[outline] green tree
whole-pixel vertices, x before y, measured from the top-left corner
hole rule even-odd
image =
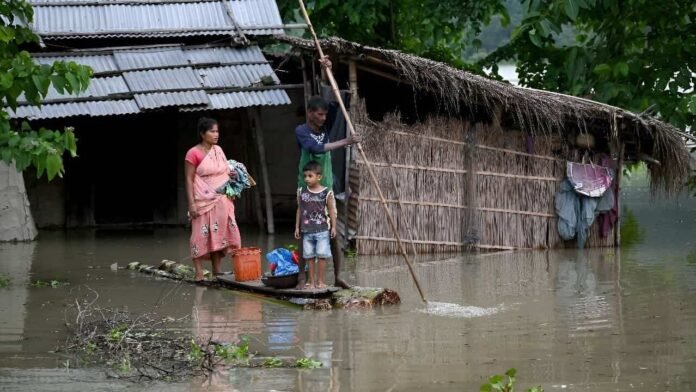
[[[524,15],[520,25],[515,29],[509,42],[498,49],[482,61],[480,65],[490,65],[511,60],[516,62],[521,85],[586,97],[637,112],[647,111],[684,130],[690,128],[695,135],[696,99],[694,88],[696,81],[696,3],[690,0],[524,0]]]
[[[76,156],[76,139],[72,129],[67,128],[62,131],[55,131],[42,128],[37,131],[32,129],[27,122],[16,123],[10,119],[7,109],[17,110],[18,101],[23,100],[35,106],[39,106],[51,87],[61,94],[76,94],[85,90],[88,86],[92,71],[89,67],[70,62],[57,61],[52,64],[37,64],[27,51],[22,48],[37,44],[39,39],[29,28],[33,19],[33,10],[26,0],[3,0],[0,4],[0,102],[0,158],[9,165],[14,162],[18,170],[22,171],[31,166],[35,167],[39,177],[45,174],[49,180],[64,173],[63,152],[68,151],[72,156]]]
[[[502,1],[496,0],[370,0],[353,1],[332,0],[310,0],[305,2],[313,24],[320,37],[337,36],[364,44],[395,49],[441,61],[463,68],[468,65],[461,57],[468,46],[480,47],[481,43],[477,36],[483,26],[489,23],[493,16],[498,15],[502,25],[506,26],[510,20]],[[303,21],[299,13],[297,0],[277,0],[278,5],[286,21]]]
[[[549,0],[487,0],[479,1],[445,0],[369,0],[353,1],[331,0],[307,0],[306,5],[319,36],[335,35],[365,44],[397,49],[479,72],[488,67],[493,68],[493,76],[497,78],[497,63],[515,61],[522,85],[584,97],[639,112],[647,111],[684,130],[689,129],[696,135],[696,96],[693,91],[696,80],[696,3],[689,0]],[[277,0],[286,21],[301,21],[296,0]],[[481,44],[486,51],[494,50],[475,64],[468,63],[466,58],[481,58]],[[512,19],[514,29],[509,36],[507,27]]]

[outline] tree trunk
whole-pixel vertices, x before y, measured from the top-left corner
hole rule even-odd
[[[13,241],[30,241],[35,239],[38,233],[33,219],[22,173],[17,171],[14,165],[8,166],[4,162],[0,162],[0,242]]]

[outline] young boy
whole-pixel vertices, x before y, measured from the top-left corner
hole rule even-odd
[[[326,263],[328,258],[332,258],[330,240],[336,236],[336,230],[334,222],[336,221],[336,211],[334,195],[331,189],[321,185],[322,173],[321,165],[315,161],[310,161],[303,168],[305,186],[301,187],[298,191],[298,206],[296,215],[295,238],[299,240],[302,235],[302,245],[303,257],[309,265],[309,281],[307,285],[310,289],[326,287],[325,280]],[[316,267],[315,259],[319,260]]]
[[[329,139],[329,133],[326,127],[326,123],[329,107],[328,102],[321,97],[315,96],[309,99],[307,103],[306,123],[297,126],[295,130],[296,141],[300,150],[300,159],[298,165],[298,189],[305,185],[303,168],[306,163],[313,160],[318,162],[322,169],[321,185],[333,190],[332,160],[331,151],[362,141],[360,135],[356,135],[332,142]],[[342,260],[338,239],[334,237],[330,242],[333,261],[335,286],[346,288],[350,287],[340,276]],[[300,274],[296,288],[304,288],[306,283],[304,274]],[[304,258],[300,262],[300,269],[304,271]],[[330,62],[321,62],[325,66],[330,67]]]

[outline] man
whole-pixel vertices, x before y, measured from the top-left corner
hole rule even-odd
[[[345,147],[355,143],[359,143],[361,139],[359,135],[350,136],[344,139],[333,142],[329,142],[328,133],[324,126],[326,121],[329,105],[324,99],[318,96],[314,96],[309,99],[307,106],[306,123],[298,126],[295,130],[295,134],[298,145],[301,150],[300,161],[298,167],[298,189],[304,185],[304,181],[302,168],[309,162],[313,160],[321,165],[323,175],[319,184],[333,190],[333,175],[330,151]],[[342,261],[342,255],[339,249],[337,236],[331,240],[331,249],[334,268],[335,286],[346,288],[351,287],[339,277]],[[300,266],[300,271],[297,288],[305,288],[305,263],[301,257]],[[330,223],[335,226],[335,221]]]

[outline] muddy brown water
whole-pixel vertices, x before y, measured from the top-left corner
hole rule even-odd
[[[400,258],[364,257],[348,265],[347,279],[359,285],[390,287],[402,294],[402,306],[370,311],[304,311],[246,294],[193,287],[126,271],[110,271],[109,264],[183,258],[187,253],[187,231],[179,229],[43,232],[39,241],[23,244],[0,244],[0,273],[12,277],[11,286],[0,290],[0,390],[97,390],[187,390],[416,391],[431,390],[476,391],[488,376],[516,367],[520,386],[542,385],[546,391],[696,391],[696,200],[684,197],[676,201],[652,201],[641,184],[627,188],[625,202],[632,219],[624,234],[632,246],[621,249],[539,251],[460,256],[437,261],[419,261],[417,271],[429,300],[443,304],[424,307]],[[252,350],[267,355],[312,357],[321,361],[325,368],[310,370],[282,369],[235,369],[215,375],[212,379],[170,385],[161,383],[135,384],[106,378],[103,368],[76,368],[57,355],[49,353],[66,339],[65,306],[88,293],[86,286],[98,292],[101,306],[125,307],[134,312],[157,310],[158,314],[191,318],[180,326],[196,335],[230,341],[249,336]],[[289,236],[260,237],[253,228],[244,230],[244,242],[270,249],[290,242]],[[29,280],[65,279],[70,285],[57,288],[31,288]]]

